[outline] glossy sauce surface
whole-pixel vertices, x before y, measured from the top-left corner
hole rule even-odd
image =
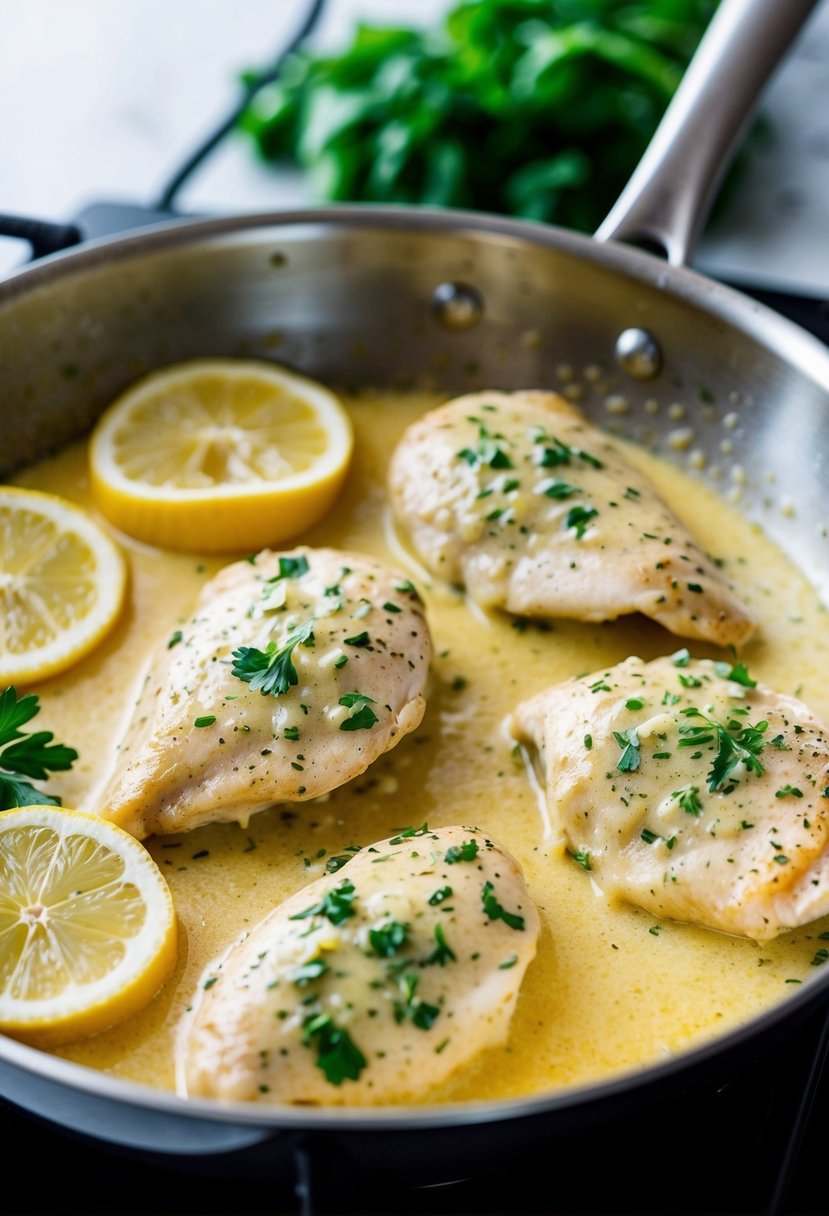
[[[510,1097],[588,1082],[654,1062],[713,1036],[783,998],[813,974],[823,921],[762,945],[685,925],[656,921],[650,913],[604,899],[577,865],[554,849],[532,784],[504,729],[504,719],[517,702],[554,683],[638,655],[647,659],[674,652],[685,642],[639,616],[601,625],[562,621],[541,625],[475,609],[460,593],[431,579],[411,560],[390,522],[384,490],[387,459],[404,427],[437,402],[434,398],[365,394],[348,400],[357,436],[355,461],[342,499],[329,518],[298,542],[360,550],[406,571],[424,595],[435,654],[423,725],[356,780],[314,803],[273,808],[252,818],[248,826],[218,825],[146,842],[170,883],[180,922],[180,960],[174,979],[144,1012],[109,1032],[61,1050],[59,1054],[115,1075],[164,1088],[175,1087],[174,1046],[179,1025],[206,968],[238,936],[306,883],[324,874],[326,858],[350,845],[366,845],[408,825],[475,824],[496,837],[517,856],[543,919],[538,955],[527,972],[506,1048],[489,1051],[428,1098],[430,1102]],[[150,654],[180,626],[201,586],[227,560],[158,552],[120,537],[131,560],[130,606],[112,637],[79,667],[41,686],[42,726],[81,753],[74,770],[49,784],[67,805],[85,808],[110,767]],[[701,485],[639,450],[628,449],[705,548],[718,558],[759,624],[758,636],[741,652],[753,675],[781,691],[798,694],[825,722],[829,717],[829,617],[812,588],[763,535]],[[18,481],[87,503],[85,448],[81,444],[27,471]],[[695,657],[728,657],[709,645],[690,644]]]

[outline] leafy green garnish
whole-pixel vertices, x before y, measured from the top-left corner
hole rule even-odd
[[[479,0],[455,5],[442,20],[421,30],[358,25],[351,45],[337,56],[297,53],[286,64],[279,81],[258,95],[240,120],[262,158],[278,162],[292,158],[308,171],[316,194],[327,199],[474,207],[593,231],[610,208],[642,155],[704,28],[713,6],[706,0],[675,0],[655,6],[651,0],[568,0],[567,4],[526,0]]]
[[[436,889],[429,897],[427,902],[431,906],[437,906],[453,895],[453,889],[448,885]]]
[[[715,662],[714,666],[717,675],[724,679],[737,683],[748,688],[755,688],[758,682],[750,676],[745,664],[741,663],[732,666],[726,662]]]
[[[264,695],[281,696],[298,683],[298,676],[293,663],[293,653],[297,645],[314,646],[313,624],[312,620],[291,633],[279,649],[273,641],[268,643],[264,651],[254,647],[242,646],[232,652],[233,665],[230,673],[249,684],[252,691],[259,691]]]
[[[455,962],[457,956],[449,946],[446,940],[444,930],[442,925],[439,922],[434,929],[434,935],[436,943],[436,947],[433,951],[424,961],[423,965],[427,965],[436,964],[442,967],[448,962]]]
[[[525,926],[524,916],[506,911],[495,896],[494,885],[487,880],[482,887],[481,894],[484,910],[490,920],[502,920],[509,927],[514,930],[523,930]]]
[[[399,976],[398,982],[403,999],[394,1001],[394,1019],[399,1023],[409,1018],[416,1027],[423,1030],[430,1030],[440,1013],[439,1007],[428,1003],[417,997],[416,992],[419,982],[419,977],[412,972],[408,971]]]
[[[309,564],[307,558],[303,555],[295,558],[283,556],[279,556],[279,578],[297,579],[309,571]]]
[[[378,928],[369,930],[369,941],[374,953],[383,958],[391,958],[405,945],[408,937],[408,926],[403,923],[392,921]]]
[[[33,693],[18,697],[14,686],[7,686],[0,696],[0,793],[0,811],[22,806],[43,804],[61,805],[60,799],[39,790],[24,778],[46,780],[51,772],[69,770],[79,755],[75,750],[62,744],[53,744],[53,732],[43,731],[27,734],[20,729],[40,712],[39,697]]]
[[[363,729],[371,729],[375,723],[380,720],[370,706],[376,703],[373,699],[357,692],[351,692],[341,695],[338,704],[357,711],[344,718],[339,727],[340,731],[355,731]]]
[[[367,1064],[367,1060],[345,1029],[338,1027],[329,1014],[321,1013],[308,1018],[304,1026],[303,1043],[310,1045],[315,1038],[318,1052],[316,1063],[331,1084],[339,1085],[347,1079],[356,1081]]]
[[[622,732],[613,732],[615,740],[623,750],[616,767],[619,772],[637,771],[640,764],[640,744],[637,732],[634,726]]]
[[[695,817],[699,817],[702,810],[702,804],[698,796],[699,792],[699,787],[695,785],[688,785],[672,793],[672,797],[677,799],[682,810]]]
[[[292,915],[289,920],[302,920],[318,915],[324,916],[334,925],[338,925],[355,914],[355,910],[352,905],[356,897],[356,892],[353,884],[345,878],[337,887],[326,893],[320,901],[299,913]]]
[[[461,845],[450,846],[445,853],[444,860],[447,864],[453,864],[472,861],[477,857],[479,849],[477,842],[474,840],[463,841]]]
[[[706,715],[694,707],[689,707],[681,711],[684,716],[700,720],[701,724],[688,724],[680,726],[679,747],[709,748],[716,744],[716,753],[707,776],[709,792],[713,792],[724,787],[739,765],[743,764],[748,770],[759,777],[764,771],[759,757],[767,741],[764,737],[769,722],[762,721],[753,726],[732,719],[725,725]]]
[[[319,957],[312,959],[298,967],[293,973],[291,978],[293,983],[300,987],[305,987],[310,983],[322,977],[329,969],[329,964],[323,959]]]
[[[576,539],[582,539],[585,533],[587,526],[591,519],[595,518],[599,513],[596,508],[588,508],[581,506],[575,506],[570,509],[565,518],[565,527],[568,529],[574,529],[576,534]]]
[[[592,868],[591,866],[589,853],[586,851],[579,851],[575,852],[568,850],[568,855],[579,865],[586,871],[590,872]]]

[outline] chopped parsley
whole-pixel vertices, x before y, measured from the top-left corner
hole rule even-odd
[[[617,770],[621,772],[630,772],[638,770],[640,763],[640,744],[636,728],[632,727],[622,732],[612,732],[619,746],[623,749],[622,754],[616,766]]]
[[[449,946],[446,940],[442,924],[438,923],[434,929],[434,935],[436,943],[436,947],[432,953],[424,960],[424,965],[430,965],[435,964],[443,967],[448,962],[452,962],[456,961],[457,956]]]
[[[463,841],[460,846],[454,845],[449,847],[444,856],[444,861],[448,864],[453,864],[473,861],[477,857],[479,850],[478,844],[475,840]]]
[[[732,666],[726,662],[715,662],[714,666],[717,675],[722,678],[739,684],[748,688],[755,688],[758,682],[749,675],[746,665],[741,663]]]
[[[321,1013],[309,1018],[304,1027],[303,1042],[310,1046],[315,1039],[318,1053],[316,1064],[324,1073],[330,1084],[339,1085],[347,1079],[356,1081],[367,1064],[367,1060],[345,1029],[338,1027],[329,1014]]]
[[[563,500],[570,497],[576,493],[581,493],[580,488],[563,481],[554,481],[545,485],[541,492],[547,497],[556,500]]]
[[[443,886],[434,891],[427,901],[430,906],[437,906],[453,895],[453,889],[449,886]]]
[[[213,725],[216,721],[216,715],[203,715],[195,719],[193,725],[197,728],[205,728]]]
[[[357,692],[349,692],[340,697],[338,703],[354,711],[341,722],[339,727],[340,731],[355,731],[365,729],[371,729],[379,719],[371,707],[376,702],[372,699]]]
[[[283,556],[279,556],[279,578],[297,579],[309,571],[309,564],[307,559],[303,554],[296,558]]]
[[[371,640],[367,631],[364,631],[359,634],[352,637],[344,639],[344,644],[359,648],[369,647]]]
[[[590,854],[586,851],[581,851],[573,852],[568,849],[568,855],[579,865],[586,871],[591,871]]]
[[[475,449],[465,448],[455,454],[471,466],[486,465],[495,469],[510,469],[514,467],[510,457],[497,441],[500,436],[493,437],[484,425],[479,425],[479,443]]]
[[[305,987],[312,982],[322,977],[329,969],[329,964],[323,959],[319,957],[312,959],[298,967],[294,972],[291,978],[293,983],[300,987]]]
[[[392,958],[407,942],[409,929],[406,924],[394,921],[378,928],[369,930],[369,940],[371,947],[375,954],[382,958]]]
[[[320,901],[299,913],[292,915],[290,920],[301,920],[320,915],[327,918],[331,924],[338,925],[355,914],[355,910],[352,905],[356,897],[356,892],[353,884],[345,878],[337,887],[326,893]]]
[[[679,805],[683,811],[695,817],[699,817],[702,810],[702,804],[699,798],[699,787],[695,785],[688,785],[672,793],[672,797],[677,798]]]
[[[399,977],[398,982],[403,998],[394,1002],[394,1013],[395,1021],[399,1023],[409,1018],[416,1027],[425,1031],[430,1029],[441,1012],[439,1007],[428,1003],[417,997],[416,992],[420,978],[412,972],[405,972]]]
[[[183,634],[181,630],[175,630],[170,636],[167,643],[167,649],[171,649],[183,641]]]
[[[597,508],[588,508],[581,506],[574,506],[568,511],[565,520],[565,528],[575,530],[577,540],[583,538],[589,522],[599,514]]]
[[[524,916],[506,911],[496,898],[493,884],[488,881],[482,886],[481,897],[485,913],[492,921],[501,920],[510,928],[514,930],[523,930],[525,926]]]

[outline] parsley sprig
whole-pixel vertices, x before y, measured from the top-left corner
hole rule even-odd
[[[47,780],[50,771],[64,771],[71,768],[79,754],[73,749],[61,744],[53,744],[54,734],[48,730],[27,734],[19,729],[37,715],[40,709],[39,698],[34,693],[18,698],[14,686],[8,686],[0,695],[0,796],[0,810],[6,810],[21,806],[43,804],[60,805],[60,799],[39,790],[24,778]]]
[[[242,646],[232,652],[233,664],[231,670],[233,675],[248,683],[252,691],[259,691],[264,695],[281,696],[298,683],[298,676],[293,661],[293,653],[297,645],[314,646],[313,619],[290,633],[279,649],[274,641],[269,642],[264,651],[255,647]]]
[[[757,776],[761,776],[764,770],[759,757],[768,740],[763,737],[769,723],[764,720],[755,725],[745,724],[732,718],[724,725],[692,706],[682,710],[682,714],[697,721],[680,726],[680,747],[716,747],[716,752],[707,776],[709,793],[723,788],[741,764]]]

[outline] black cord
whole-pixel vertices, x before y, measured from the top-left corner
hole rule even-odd
[[[286,58],[295,52],[315,27],[322,12],[326,0],[311,0],[302,25],[287,45],[281,49],[274,63],[245,85],[240,99],[231,112],[193,152],[168,182],[153,207],[161,211],[172,211],[174,202],[184,183],[235,126],[253,99],[262,88],[278,79]]]

